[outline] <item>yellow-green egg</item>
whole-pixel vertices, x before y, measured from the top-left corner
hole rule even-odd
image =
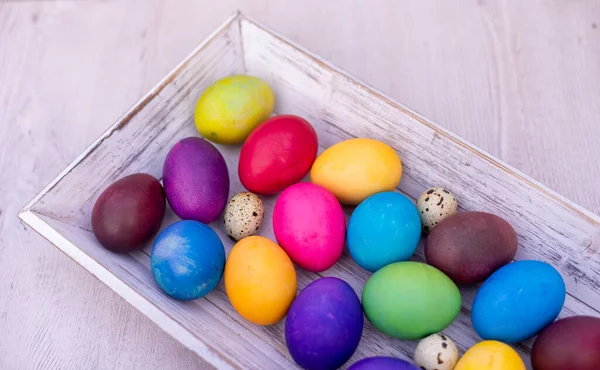
[[[199,98],[195,111],[194,118],[196,127],[202,136],[211,141],[220,144],[237,144],[243,142],[252,130],[272,114],[274,106],[274,96],[273,92],[267,83],[257,77],[245,75],[233,75],[217,81],[208,87]]]

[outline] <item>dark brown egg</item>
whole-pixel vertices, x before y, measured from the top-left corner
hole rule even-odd
[[[155,236],[159,229],[165,213],[166,202],[163,188],[157,179],[147,174],[140,173],[127,176],[110,185],[99,197],[94,205],[91,222],[93,231],[97,239],[105,248],[118,253],[127,253],[142,247]]]
[[[558,320],[550,325],[537,337],[532,348],[531,360],[534,370],[564,370],[568,369],[587,370],[600,370],[600,318],[588,316],[574,316]]]
[[[481,212],[461,212],[443,220],[434,228],[426,239],[425,248],[426,262],[442,271],[458,284],[470,284],[483,281],[496,270],[511,261],[515,256],[517,249],[517,236],[511,225],[503,219],[492,214]]]

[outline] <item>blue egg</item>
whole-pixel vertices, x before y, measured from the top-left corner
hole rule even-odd
[[[225,263],[225,252],[223,244],[215,232],[209,226],[197,221],[186,220],[177,222],[164,229],[158,236],[151,252],[151,269],[157,285],[166,293],[174,298],[182,300],[190,300],[200,298],[214,289],[218,284],[223,274]]]
[[[507,343],[514,343],[526,340],[534,336],[556,319],[562,308],[566,297],[566,287],[561,275],[550,265],[542,261],[525,260],[511,263],[502,267],[493,273],[480,288],[473,303],[471,316],[474,329],[483,339],[501,341]]]
[[[384,192],[370,196],[357,206],[350,218],[347,230],[347,243],[351,256],[358,265],[367,270],[373,272],[391,263],[408,260],[414,253],[418,245],[421,233],[421,223],[418,211],[412,201],[404,195],[394,192]]]

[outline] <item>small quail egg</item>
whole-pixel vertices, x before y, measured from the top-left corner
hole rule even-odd
[[[435,187],[427,190],[421,194],[417,201],[416,205],[420,216],[423,229],[423,233],[428,234],[432,228],[445,218],[454,214],[457,213],[457,201],[453,193],[446,189],[441,187]]]
[[[237,194],[229,200],[224,212],[224,219],[225,229],[228,235],[237,241],[245,237],[255,234],[258,230],[262,222],[264,214],[264,206],[260,198],[255,194],[248,192],[243,192]]]
[[[422,369],[427,370],[453,370],[458,360],[458,350],[454,341],[444,334],[439,333],[437,334],[433,334],[421,340],[416,348],[414,360],[416,365]]]

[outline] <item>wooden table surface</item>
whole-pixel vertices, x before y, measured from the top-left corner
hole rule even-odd
[[[17,220],[17,211],[237,8],[396,99],[592,211],[600,212],[600,1],[568,0],[526,1],[459,0],[371,1],[200,1],[174,0],[83,1],[0,1],[0,334],[0,369],[165,369],[204,368],[202,362],[96,279]]]

